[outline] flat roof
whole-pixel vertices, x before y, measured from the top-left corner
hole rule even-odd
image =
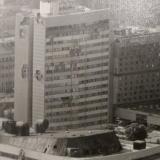
[[[130,45],[139,44],[143,45],[144,44],[148,44],[156,42],[160,42],[160,32],[155,32],[157,33],[154,32],[154,33],[141,34],[137,35],[133,35],[125,36],[115,37],[115,39],[121,47],[125,46],[125,47]]]
[[[66,131],[51,133],[48,135],[48,134],[41,135],[44,136],[49,136],[49,135],[52,136],[54,138],[67,138],[78,137],[89,136],[108,133],[114,132],[110,130],[80,130],[78,131]]]

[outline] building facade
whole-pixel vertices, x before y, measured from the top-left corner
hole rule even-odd
[[[114,99],[113,101],[116,113],[120,118],[127,119],[133,121],[144,121],[150,124],[154,124],[159,125],[160,119],[160,71],[160,33],[149,33],[149,34],[126,36],[116,39],[113,49],[114,57]]]
[[[54,130],[58,130],[83,128],[100,128],[106,126],[108,118],[109,94],[109,70],[110,48],[110,32],[108,11],[104,9],[105,10],[94,11],[64,15],[52,16],[41,16],[38,14],[34,22],[33,71],[33,89],[32,114],[33,124],[38,119],[47,118],[50,123],[50,129]]]

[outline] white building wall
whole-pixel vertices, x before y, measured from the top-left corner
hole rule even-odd
[[[32,90],[32,77],[31,73],[32,69],[32,36],[33,28],[32,24],[32,20],[33,19],[28,16],[27,20],[22,14],[18,14],[16,18],[16,22],[15,41],[15,112],[14,119],[17,121],[22,121],[31,123],[31,112]]]
[[[45,58],[45,45],[46,41],[45,36],[45,25],[40,20],[37,24],[37,20],[35,20],[34,25],[34,40],[33,57],[33,98],[32,107],[33,105],[32,112],[32,120],[33,120],[32,124],[34,124],[35,123],[37,119],[43,119],[44,117],[44,80],[45,76],[44,74],[45,66],[44,68]]]

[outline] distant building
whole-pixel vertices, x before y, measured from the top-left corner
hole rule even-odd
[[[87,10],[89,10],[89,8],[85,7],[80,5],[81,3],[77,1],[73,0],[41,0],[40,3],[40,13],[44,15],[57,15],[72,14],[78,12],[83,12]]]
[[[108,118],[109,94],[109,80],[110,36],[110,32],[109,19],[107,10],[83,12],[66,15],[60,15],[54,16],[50,15],[44,16],[37,15],[34,24],[34,35],[33,58],[33,100],[32,105],[33,109],[32,116],[33,123],[38,119],[48,118],[50,125],[50,129],[55,130],[69,129],[86,128],[102,128],[106,126]]]
[[[14,106],[13,95],[14,97],[14,38],[12,37],[8,37],[10,38],[4,38],[0,39],[0,116],[2,117],[4,114],[4,110],[8,109],[12,109]]]
[[[14,84],[14,40],[11,38],[3,38],[5,39],[0,39],[0,97],[4,97],[5,95],[12,94],[13,96]]]
[[[31,8],[34,9],[40,9],[40,0],[31,0]]]
[[[91,9],[98,9],[109,8],[109,1],[107,0],[77,0],[79,4],[86,6]]]
[[[113,87],[114,91],[114,98],[113,102],[116,114],[121,118],[133,121],[142,121],[146,123],[151,124],[160,125],[160,42],[160,33],[149,33],[147,34],[143,34],[124,36],[117,38],[114,45],[113,49],[114,65],[114,79],[113,83],[114,83]]]
[[[4,4],[4,0],[0,0],[0,6],[3,6]]]
[[[159,26],[160,22],[160,9],[159,11],[160,7],[160,1],[159,0],[155,0],[153,1],[155,2],[151,1],[151,10],[150,8],[151,12],[151,15],[150,15],[153,21],[152,23],[158,26]]]

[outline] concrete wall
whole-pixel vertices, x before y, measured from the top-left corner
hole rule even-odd
[[[64,157],[51,155],[40,153],[43,152],[39,150],[38,152],[35,151],[35,147],[33,150],[33,146],[34,144],[29,144],[32,146],[32,150],[26,149],[24,149],[26,147],[22,146],[25,145],[27,137],[24,138],[20,137],[20,143],[23,144],[21,147],[15,147],[14,144],[16,141],[14,143],[14,137],[2,136],[0,138],[0,156],[2,152],[3,153],[7,153],[11,155],[18,155],[21,148],[23,148],[26,156],[27,157],[26,160],[34,159],[41,160],[54,160],[52,159],[61,160],[78,160],[79,158]],[[130,152],[118,154],[116,154],[108,156],[104,156],[85,158],[81,158],[81,160],[134,160],[151,156],[158,154],[160,154],[160,146],[154,146],[150,145],[151,148],[146,149],[134,152]],[[37,139],[37,141],[39,145],[37,148],[39,147],[40,148],[42,144],[41,139]],[[11,145],[4,145],[6,144],[13,144]],[[32,143],[32,139],[30,142],[27,143]],[[37,145],[36,141],[35,143]],[[34,137],[33,138],[34,140]],[[45,141],[45,138],[44,139]]]

